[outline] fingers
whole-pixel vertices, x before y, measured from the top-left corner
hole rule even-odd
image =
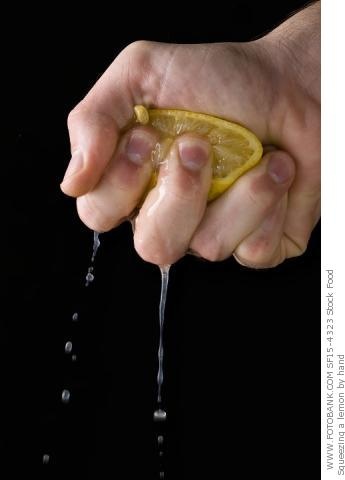
[[[288,196],[286,193],[279,202],[274,206],[272,211],[254,231],[240,243],[234,252],[233,255],[239,263],[245,266],[255,268],[264,268],[273,267],[279,264],[286,259],[286,250],[282,241],[288,200]]]
[[[205,212],[208,192],[210,187],[211,177],[211,164],[210,145],[206,141],[196,137],[184,135],[178,138],[171,148],[164,163],[161,165],[157,185],[148,195],[140,211],[136,221],[134,239],[135,247],[139,255],[145,260],[159,265],[175,263],[187,251],[192,237]]]
[[[96,186],[115,151],[120,130],[132,119],[134,103],[143,103],[142,93],[140,88],[147,62],[147,56],[148,47],[145,42],[135,42],[124,49],[85,97],[71,112],[68,119],[68,125],[72,157],[61,185],[62,192],[75,197],[86,194]]]
[[[65,194],[76,197],[84,194],[94,188],[115,151],[118,135],[118,128],[114,120],[108,115],[100,113],[96,111],[80,110],[75,110],[70,114],[68,122],[70,135],[72,157],[71,159],[60,187]]]
[[[204,258],[215,261],[225,259],[235,252],[243,263],[257,266],[266,265],[270,260],[272,256],[276,256],[286,212],[286,194],[294,178],[295,168],[292,158],[285,152],[276,150],[265,154],[259,165],[244,175],[226,192],[219,198],[208,206],[204,218],[195,233],[191,242],[191,249]]]
[[[303,254],[306,249],[312,231],[320,217],[320,197],[321,193],[320,182],[320,173],[318,170],[320,167],[320,162],[316,160],[314,171],[303,172],[299,170],[292,187],[289,192],[289,204],[286,216],[283,240],[284,245],[283,247],[286,252],[286,258],[294,257]]]
[[[135,127],[122,137],[117,150],[108,164],[101,179],[93,190],[77,198],[77,207],[80,218],[88,227],[96,231],[103,232],[109,230],[117,225],[131,214],[138,204],[144,193],[150,180],[152,172],[151,152],[155,147],[157,140],[157,134],[151,129],[144,127]]]

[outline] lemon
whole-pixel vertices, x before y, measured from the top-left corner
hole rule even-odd
[[[240,125],[220,118],[205,114],[182,110],[166,109],[147,109],[141,105],[136,105],[134,109],[136,123],[153,127],[159,134],[159,140],[152,154],[152,159],[154,166],[154,172],[148,190],[154,186],[157,180],[157,172],[175,138],[180,135],[187,133],[197,134],[207,139],[211,143],[212,159],[212,177],[210,189],[208,195],[208,202],[218,197],[234,183],[240,176],[253,167],[261,160],[263,150],[261,143],[254,133]]]

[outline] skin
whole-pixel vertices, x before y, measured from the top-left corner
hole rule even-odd
[[[142,104],[152,108],[175,108],[207,113],[243,124],[257,135],[265,147],[265,154],[260,164],[248,172],[220,197],[207,205],[207,197],[211,176],[210,146],[205,140],[194,135],[184,135],[177,138],[160,169],[157,186],[149,193],[139,211],[135,224],[134,244],[138,253],[144,260],[160,265],[174,263],[190,249],[197,255],[212,261],[222,260],[232,255],[244,265],[256,268],[272,267],[305,251],[312,231],[320,216],[320,4],[317,2],[292,17],[266,36],[253,42],[191,45],[166,44],[142,41],[131,44],[118,56],[88,94],[71,112],[68,119],[72,158],[61,186],[62,192],[77,198],[77,208],[81,220],[92,229],[103,232],[116,227],[136,209],[151,175],[150,155],[157,139],[156,133],[148,127],[135,127],[121,136],[120,131],[133,118],[133,105]]]

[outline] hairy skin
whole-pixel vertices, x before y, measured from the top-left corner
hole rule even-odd
[[[175,108],[207,113],[240,123],[255,132],[265,146],[267,152],[260,164],[238,180],[233,187],[208,206],[206,200],[211,175],[209,148],[203,139],[186,135],[178,138],[172,147],[165,165],[161,167],[157,186],[149,193],[137,217],[134,241],[137,251],[144,259],[157,264],[173,263],[189,249],[209,260],[222,260],[233,254],[240,263],[257,268],[275,266],[287,258],[299,255],[305,251],[312,230],[320,217],[320,6],[318,2],[289,19],[271,33],[255,42],[190,45],[176,45],[141,41],[129,45],[116,59],[88,94],[71,113],[68,121],[71,141],[72,161],[61,187],[66,194],[77,197],[77,206],[80,218],[92,229],[105,231],[115,227],[135,209],[151,175],[150,152],[156,141],[155,131],[137,126],[118,141],[120,131],[132,117],[134,104],[160,108]],[[182,150],[199,164],[199,168],[191,170],[183,161]]]

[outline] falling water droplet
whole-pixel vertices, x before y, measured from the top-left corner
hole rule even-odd
[[[79,314],[77,312],[72,315],[72,320],[76,322],[77,320],[78,322]]]
[[[167,417],[167,415],[166,411],[162,410],[163,409],[159,409],[155,411],[153,417],[155,422],[156,421],[166,421]]]
[[[61,397],[62,402],[66,404],[69,403],[70,399],[70,391],[66,389],[65,388],[62,392]]]
[[[73,346],[71,341],[67,341],[65,345],[65,352],[66,354],[70,354],[72,350]]]
[[[98,249],[100,245],[99,232],[94,231],[93,234],[94,239],[93,242],[93,251],[91,261],[93,263],[95,259]]]
[[[160,479],[164,479],[165,476],[164,471],[162,471],[159,473],[159,477]]]
[[[73,354],[72,357],[72,361],[74,361],[74,363],[77,359],[77,355]]]
[[[161,445],[163,444],[164,440],[164,439],[163,435],[159,435],[157,438],[158,444]]]
[[[132,229],[133,236],[135,234],[136,224],[136,222],[138,215],[139,210],[137,209],[133,211],[131,215],[128,219],[131,225]]]
[[[160,330],[159,337],[158,360],[158,372],[157,376],[158,392],[158,403],[160,403],[162,398],[161,393],[163,382],[163,361],[164,357],[163,338],[163,334],[165,315],[165,308],[167,293],[169,279],[169,275],[170,265],[160,265],[161,279],[161,292],[159,308],[159,324]]]
[[[50,455],[46,454],[44,454],[42,458],[43,465],[44,464],[48,464],[50,460]]]
[[[88,270],[88,272],[85,279],[86,279],[85,287],[89,286],[90,283],[93,282],[94,278],[94,276],[92,272],[93,272],[93,267],[89,267]]]
[[[159,454],[159,456],[163,456],[163,451],[160,451]]]

